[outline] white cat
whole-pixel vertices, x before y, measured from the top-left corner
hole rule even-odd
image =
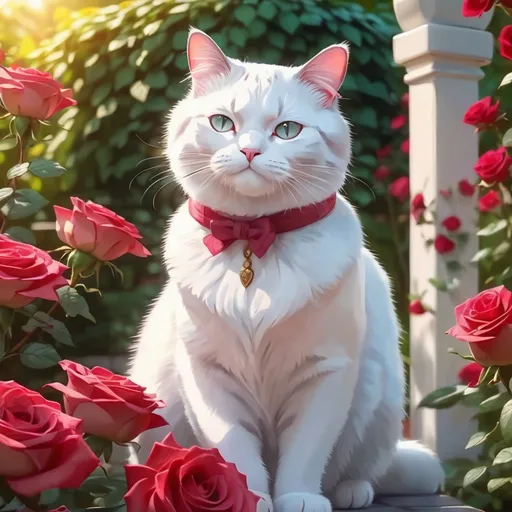
[[[365,247],[360,223],[354,209],[339,195],[331,213],[305,227],[276,235],[265,255],[252,257],[253,282],[246,289],[239,280],[245,242],[239,239],[214,256],[203,240],[211,232],[192,217],[186,204],[178,210],[170,223],[165,242],[165,263],[170,278],[144,322],[130,376],[168,404],[163,412],[180,444],[216,447],[247,476],[250,489],[262,497],[263,510],[282,512],[329,512],[334,508],[364,508],[372,502],[375,493],[435,493],[444,480],[439,459],[418,443],[400,441],[404,393],[403,369],[399,349],[399,331],[386,274]],[[191,30],[188,43],[188,56],[192,79],[191,91],[173,110],[168,126],[168,157],[177,180],[194,201],[228,217],[260,218],[291,209],[299,220],[308,204],[322,204],[343,186],[351,154],[349,124],[339,113],[337,93],[347,70],[348,48],[342,44],[328,47],[300,68],[240,62],[226,57],[212,39],[199,30]],[[144,460],[154,442],[162,439],[166,432],[160,429],[142,434],[139,458]]]

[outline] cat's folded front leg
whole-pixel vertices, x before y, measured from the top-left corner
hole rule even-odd
[[[357,366],[348,358],[339,358],[339,361],[330,361],[334,365],[338,364],[339,368],[320,377],[314,382],[302,407],[302,413],[294,418],[294,422],[279,438],[280,452],[280,460],[277,474],[274,500],[276,512],[332,512],[331,502],[321,494],[322,478],[332,450],[346,421],[350,407],[357,376]]]
[[[270,495],[268,474],[262,459],[262,442],[257,416],[245,403],[243,388],[234,377],[215,365],[188,354],[184,347],[178,347],[178,365],[182,380],[182,386],[188,414],[192,415],[191,421],[197,437],[203,446],[209,448],[217,448],[226,460],[235,464],[239,472],[246,475],[249,489],[262,498],[256,512],[273,512],[273,507]]]

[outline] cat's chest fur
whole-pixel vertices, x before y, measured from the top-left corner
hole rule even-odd
[[[212,256],[202,240],[208,231],[191,218],[185,205],[175,215],[168,230],[165,247],[165,259],[170,278],[178,287],[185,307],[193,323],[207,322],[209,316],[214,324],[216,319],[220,321],[215,327],[219,329],[223,324],[238,335],[244,345],[258,346],[269,329],[302,309],[310,302],[321,298],[324,293],[336,286],[345,273],[360,257],[362,246],[362,231],[357,216],[345,200],[339,197],[335,209],[325,218],[300,230],[280,234],[262,259],[253,256],[254,281],[247,289],[242,286],[239,275],[244,259],[243,253],[244,241],[238,241],[216,256]]]

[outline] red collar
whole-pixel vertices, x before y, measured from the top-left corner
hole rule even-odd
[[[282,211],[271,215],[250,220],[225,216],[189,198],[188,205],[190,215],[200,224],[211,231],[203,240],[212,255],[217,255],[237,240],[247,240],[249,248],[260,259],[266,252],[275,239],[277,234],[297,230],[314,223],[326,217],[334,208],[337,196],[333,194],[323,201],[298,208]]]

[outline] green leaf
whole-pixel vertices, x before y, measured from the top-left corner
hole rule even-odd
[[[256,39],[260,37],[266,33],[267,31],[267,25],[264,21],[260,19],[256,19],[248,28],[248,32],[250,37],[254,39]]]
[[[59,343],[69,346],[74,346],[71,336],[65,324],[53,318],[44,312],[39,311],[34,314],[22,328],[26,332],[31,332],[38,328],[49,334]]]
[[[14,194],[14,189],[10,187],[3,187],[5,188],[0,188],[0,203],[1,203],[6,200]]]
[[[504,406],[501,412],[500,419],[500,427],[502,434],[504,438],[508,443],[512,442],[512,400],[509,400]]]
[[[162,70],[152,71],[145,79],[145,82],[151,87],[156,89],[160,89],[165,88],[168,84],[168,77],[166,72]]]
[[[353,25],[347,24],[342,26],[342,30],[344,37],[352,44],[357,46],[361,46],[362,40],[361,32],[356,28]]]
[[[183,30],[184,31],[178,31],[174,33],[171,43],[172,50],[185,50],[187,47],[188,36],[188,32]]]
[[[505,393],[500,393],[495,395],[488,398],[479,404],[479,408],[481,412],[488,412],[501,410],[505,404],[509,399],[509,395]]]
[[[10,180],[21,176],[25,174],[28,170],[29,165],[26,161],[25,163],[18,164],[11,168],[7,173],[6,177]]]
[[[483,260],[489,256],[493,248],[489,247],[485,247],[477,252],[470,261],[472,262],[470,263],[477,263]]]
[[[41,159],[35,159],[30,162],[28,169],[32,174],[41,178],[56,177],[63,175],[67,170],[57,162],[49,160]]]
[[[36,240],[34,235],[30,229],[20,226],[12,226],[6,230],[5,234],[14,240],[29,244],[34,245],[36,244]]]
[[[79,315],[95,323],[95,319],[90,312],[88,304],[84,297],[79,294],[77,290],[67,285],[56,290],[59,297],[60,303],[67,316],[74,317]]]
[[[234,14],[235,19],[236,19],[245,25],[248,26],[253,22],[256,17],[256,11],[253,7],[246,5],[241,5],[235,9]]]
[[[418,407],[424,407],[437,409],[448,408],[454,405],[460,401],[464,395],[464,392],[467,386],[460,385],[456,386],[449,386],[440,388],[432,392],[422,399]]]
[[[40,504],[44,505],[48,505],[53,504],[59,499],[60,491],[60,489],[50,489],[42,492],[40,498]]]
[[[132,68],[121,68],[116,74],[114,84],[114,90],[117,91],[133,83],[135,79],[135,70]]]
[[[267,39],[269,43],[276,47],[280,49],[285,49],[287,40],[286,36],[281,32],[271,31],[267,34]]]
[[[257,11],[258,16],[270,21],[274,19],[278,12],[277,6],[272,2],[267,0],[263,0],[259,5]]]
[[[493,462],[493,465],[504,464],[506,464],[512,462],[512,448],[508,447],[500,451],[496,456]]]
[[[247,38],[248,34],[247,29],[240,27],[238,27],[234,26],[236,27],[231,27],[229,30],[229,37],[231,41],[232,41],[240,47],[244,47],[247,41]]]
[[[107,98],[111,91],[112,85],[110,81],[106,81],[95,88],[91,96],[91,102],[92,106],[97,107]]]
[[[300,16],[300,22],[305,25],[316,26],[320,26],[323,22],[323,21],[322,17],[317,14],[313,13],[305,13]]]
[[[489,434],[485,432],[477,432],[471,436],[466,446],[466,449],[468,449],[481,444],[485,442],[486,438]]]
[[[292,12],[286,12],[281,15],[279,19],[279,23],[282,29],[289,34],[294,34],[301,24],[300,20],[298,16]]]
[[[350,194],[351,198],[360,206],[366,206],[370,204],[375,198],[374,194],[372,190],[366,187],[355,187]]]
[[[498,88],[510,84],[512,81],[512,73],[508,73],[502,80]]]
[[[487,470],[488,469],[484,466],[481,467],[473,468],[464,476],[463,487],[467,487],[472,485],[476,483],[486,474]]]
[[[431,285],[438,290],[443,292],[448,291],[448,286],[447,282],[441,279],[433,278],[431,278],[428,280]]]
[[[130,88],[130,93],[132,97],[142,103],[146,102],[147,98],[149,94],[150,88],[148,85],[141,81],[136,81]]]
[[[450,260],[445,262],[447,270],[452,273],[460,272],[463,268],[463,267],[460,262],[459,262],[455,260]]]
[[[53,367],[60,361],[60,357],[53,346],[36,342],[27,345],[21,353],[20,358],[21,363],[28,368],[39,369],[44,369]]]
[[[512,147],[512,128],[509,128],[505,133],[502,140],[502,145],[506,147]]]
[[[118,104],[115,98],[111,97],[103,104],[99,106],[96,112],[96,117],[99,119],[110,116],[111,115],[116,112],[118,105]]]
[[[35,190],[25,188],[16,190],[13,196],[9,198],[0,210],[4,216],[11,220],[15,220],[28,217],[36,213],[49,203],[48,201]]]
[[[492,493],[499,489],[508,483],[512,483],[512,478],[496,478],[488,481],[487,485],[487,489],[489,493]]]
[[[505,229],[508,224],[506,219],[500,219],[499,221],[493,222],[489,224],[484,228],[478,231],[477,234],[479,236],[490,236],[495,234]]]

